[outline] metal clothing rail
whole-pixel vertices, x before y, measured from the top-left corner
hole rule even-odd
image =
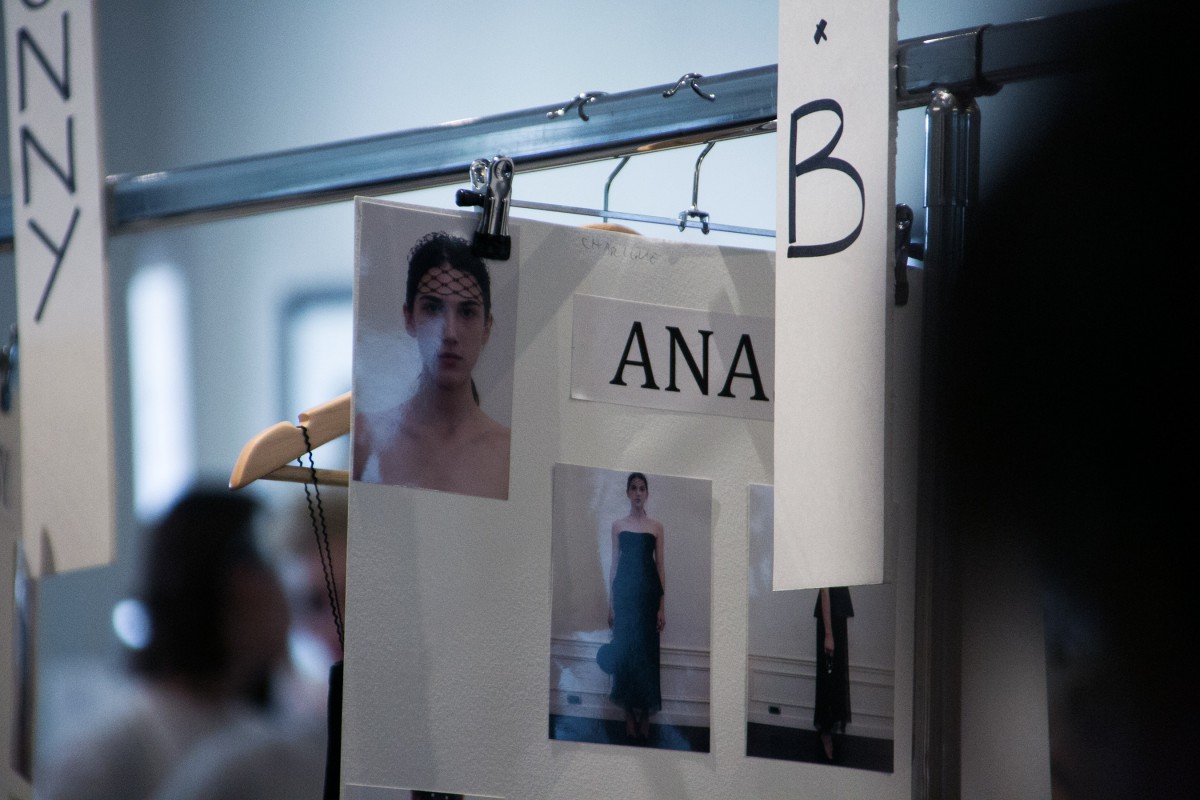
[[[500,153],[510,157],[521,172],[768,132],[775,128],[777,67],[771,65],[697,79],[696,91],[679,91],[664,97],[677,83],[611,94],[589,93],[564,103],[365,138],[147,174],[109,176],[107,182],[111,234],[345,200],[357,195],[379,195],[462,182],[473,159]],[[1097,36],[1131,22],[1132,7],[1114,7],[938,34],[897,43],[897,108],[925,107],[935,88],[976,97],[992,93],[1005,83],[1058,73],[1085,59],[1105,56],[1087,49]],[[12,196],[0,196],[0,250],[12,247]]]

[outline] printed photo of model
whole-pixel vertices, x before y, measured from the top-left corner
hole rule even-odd
[[[512,343],[515,330],[515,278],[509,279],[505,297],[514,301],[502,309],[495,292],[495,270],[515,271],[515,261],[492,266],[471,252],[469,220],[446,216],[440,230],[412,230],[415,224],[429,225],[427,214],[412,219],[401,206],[360,203],[357,284],[353,463],[352,478],[364,482],[405,486],[499,499],[509,497]]]
[[[709,585],[711,558],[711,487],[709,481],[557,464],[554,470],[554,499],[552,629],[550,689],[550,736],[555,739],[703,751],[708,751]]]
[[[747,756],[836,765],[885,772],[893,772],[893,742],[895,623],[894,593],[891,584],[772,591],[773,493],[771,486],[752,485],[748,493],[749,600],[747,672]]]

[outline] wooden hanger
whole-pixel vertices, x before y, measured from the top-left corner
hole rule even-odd
[[[586,229],[592,229],[623,233],[634,235],[641,235],[639,231],[624,225],[617,223],[602,222],[600,223],[594,223],[581,226]]]
[[[246,443],[238,457],[228,482],[231,489],[242,488],[259,479],[307,483],[313,481],[313,470],[295,465],[295,461],[312,449],[349,433],[351,428],[351,392],[342,395],[299,414],[299,425],[280,422],[262,431]],[[317,482],[328,485],[348,486],[349,474],[347,470],[316,469]],[[308,441],[307,445],[301,426],[308,429]]]

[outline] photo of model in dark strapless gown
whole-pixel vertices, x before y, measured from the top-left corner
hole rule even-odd
[[[627,531],[618,533],[619,559],[612,590],[614,618],[612,641],[614,656],[613,684],[610,699],[630,714],[650,714],[661,709],[658,614],[660,598],[663,594],[655,559],[656,541],[655,534]]]
[[[659,671],[659,637],[665,626],[664,527],[646,513],[646,503],[649,497],[648,481],[644,473],[634,472],[626,478],[626,494],[630,504],[630,514],[611,523],[612,556],[608,622],[612,630],[610,667],[612,686],[609,699],[623,710],[626,736],[629,740],[645,743],[651,738],[650,716],[662,708]]]
[[[711,480],[556,463],[553,472],[552,580],[548,710],[548,735],[553,740],[710,753],[711,598],[713,493]]]

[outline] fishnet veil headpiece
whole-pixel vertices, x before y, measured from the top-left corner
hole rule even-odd
[[[465,300],[473,301],[483,305],[484,297],[481,289],[474,277],[448,265],[442,265],[431,268],[423,275],[417,287],[417,295],[430,294],[447,297],[456,296]]]
[[[470,244],[466,239],[448,234],[444,231],[434,231],[420,238],[409,252],[408,261],[408,271],[405,288],[405,303],[411,308],[420,286],[425,285],[435,294],[449,296],[457,293],[475,300],[481,300],[485,313],[491,315],[491,283],[486,263],[471,252]],[[444,289],[439,288],[437,282],[425,283],[426,274],[440,268],[444,270],[453,269],[462,274],[459,280],[461,293],[448,286]],[[447,275],[442,278],[442,282],[454,276]],[[473,279],[474,285],[468,282]]]

